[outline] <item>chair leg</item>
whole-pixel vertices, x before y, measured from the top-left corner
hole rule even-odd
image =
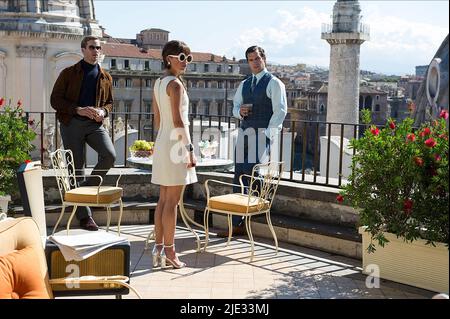
[[[107,216],[107,220],[106,231],[109,232],[109,230],[111,219],[111,208],[110,206],[106,206]]]
[[[204,220],[205,236],[205,240],[204,247],[203,251],[206,252],[206,249],[208,245],[209,241],[209,211],[208,207],[206,207],[204,213]]]
[[[69,233],[70,225],[75,214],[76,210],[78,206],[76,205],[74,205],[72,212],[67,223],[67,236]]]
[[[228,237],[226,246],[229,246],[231,240],[232,234],[233,225],[232,224],[232,216],[229,214],[227,214],[228,228],[229,232],[228,233]]]
[[[276,248],[276,255],[278,252],[278,242],[277,237],[272,224],[270,216],[270,211],[267,211],[266,213],[266,217],[269,228],[273,236],[275,242]]]
[[[120,205],[119,215],[118,224],[118,234],[120,237],[120,228],[121,222],[123,211],[123,203],[121,198],[119,203]]]
[[[61,221],[64,214],[65,209],[65,205],[63,204],[61,212],[59,217],[55,225],[53,230],[52,235],[54,234],[60,222]]]
[[[148,250],[150,245],[150,241],[155,239],[155,234],[153,229],[148,235],[145,242],[145,246],[144,250]]]
[[[200,245],[200,239],[198,235],[195,231],[190,225],[188,221],[188,216],[186,212],[184,207],[184,203],[182,199],[180,199],[178,206],[181,218],[182,218],[183,222],[185,225],[194,236],[195,236],[197,245],[197,250],[195,251],[199,252],[201,248]],[[184,187],[183,190],[184,192]]]
[[[251,251],[250,262],[254,261],[253,260],[254,254],[254,241],[253,236],[251,230],[251,216],[245,216],[245,223],[247,232],[251,245]]]

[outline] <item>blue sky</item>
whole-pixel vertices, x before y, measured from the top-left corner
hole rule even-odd
[[[139,31],[148,28],[160,28],[170,31],[169,38],[183,40],[190,46],[193,51],[208,52],[229,57],[244,58],[245,48],[256,43],[266,50],[269,61],[284,64],[304,63],[328,67],[329,61],[329,46],[326,41],[320,39],[321,23],[329,23],[335,1],[122,1],[94,0],[96,16],[108,34],[115,37],[134,38]],[[361,69],[390,74],[412,74],[416,65],[428,64],[449,31],[449,1],[360,1],[364,23],[370,26],[371,40],[361,45]]]

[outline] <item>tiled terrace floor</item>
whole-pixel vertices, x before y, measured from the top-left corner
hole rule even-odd
[[[139,291],[143,298],[209,299],[216,298],[226,299],[235,298],[265,298],[298,299],[309,298],[319,299],[358,298],[383,299],[388,298],[403,299],[430,298],[436,293],[425,290],[384,280],[380,280],[380,288],[365,288],[366,275],[361,274],[361,261],[285,243],[280,243],[279,255],[275,255],[275,248],[272,241],[256,238],[254,262],[249,263],[250,245],[246,237],[233,238],[229,247],[225,246],[226,240],[212,236],[207,252],[196,253],[194,237],[186,228],[177,227],[176,238],[176,246],[181,260],[187,263],[188,267],[181,269],[169,269],[152,268],[150,250],[144,250],[144,241],[153,226],[147,225],[121,226],[121,233],[131,241],[131,284]],[[123,298],[135,298],[135,294],[131,293]]]

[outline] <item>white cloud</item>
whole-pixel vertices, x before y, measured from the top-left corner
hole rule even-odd
[[[314,60],[319,61],[324,61],[324,59],[315,56],[318,53],[327,57],[328,53],[321,48],[323,40],[320,39],[321,23],[329,21],[329,15],[316,11],[308,6],[294,12],[279,9],[276,13],[278,22],[276,26],[256,27],[244,31],[239,37],[234,45],[227,51],[227,55],[235,55],[239,56],[242,49],[257,44],[263,46],[268,53],[269,60],[287,64],[293,64],[301,62],[314,63],[311,58],[307,62],[303,56],[308,56],[314,53]]]
[[[391,52],[408,54],[415,53],[428,53],[436,51],[448,32],[448,28],[446,28],[425,23],[421,23],[393,16],[383,16],[376,14],[368,16],[367,21],[371,29],[371,41],[367,42],[367,47],[374,51],[381,51],[388,50]]]
[[[361,58],[361,68],[376,71],[404,73],[408,70],[413,71],[415,65],[428,63],[445,37],[448,33],[448,28],[434,25],[432,21],[428,23],[414,21],[407,18],[383,14],[378,9],[365,14],[363,23],[370,25],[371,39],[362,45]],[[329,60],[329,45],[321,38],[321,24],[330,22],[330,13],[323,13],[306,6],[297,11],[279,10],[276,13],[278,23],[263,27],[256,27],[244,31],[226,54],[241,56],[242,49],[254,44],[258,44],[264,47],[268,54],[269,60],[287,64],[304,63],[328,66]],[[380,61],[383,69],[380,71]]]

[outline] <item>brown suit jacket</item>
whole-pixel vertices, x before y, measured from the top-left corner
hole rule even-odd
[[[83,78],[83,72],[80,61],[74,65],[64,69],[60,74],[54,85],[50,100],[51,105],[56,111],[56,116],[61,123],[68,125],[73,116],[76,115],[75,108],[78,104],[81,85]],[[113,97],[112,92],[112,78],[110,74],[105,71],[100,67],[100,72],[97,83],[96,94],[96,108],[101,108],[106,111],[105,118],[112,110]]]

